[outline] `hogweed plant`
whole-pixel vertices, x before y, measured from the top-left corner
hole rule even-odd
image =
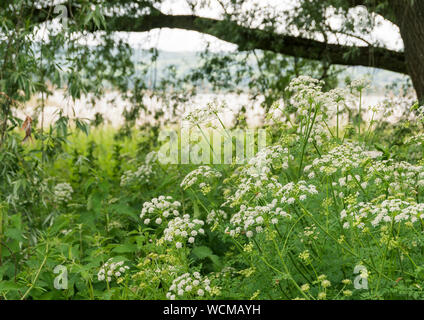
[[[12,190],[8,197],[0,199],[0,296],[4,299],[70,299],[369,299],[424,299],[424,210],[423,197],[424,179],[422,115],[418,112],[415,130],[391,141],[398,124],[391,126],[378,116],[382,106],[366,109],[362,99],[367,83],[363,81],[352,82],[348,87],[324,92],[320,81],[302,76],[292,81],[288,88],[291,98],[283,105],[274,105],[285,120],[267,124],[264,128],[267,132],[266,146],[261,145],[259,135],[254,135],[253,142],[256,152],[242,162],[232,148],[230,163],[213,164],[208,157],[199,163],[165,163],[160,161],[161,140],[142,131],[136,139],[105,139],[102,131],[92,131],[87,137],[73,131],[62,148],[65,155],[42,165],[49,178],[12,183]],[[211,104],[185,114],[185,119],[206,136],[210,127],[230,135],[232,129],[222,122],[222,107]],[[54,289],[54,268],[59,265],[67,269],[68,285],[65,290]],[[1,155],[3,165],[14,169],[14,162],[24,161],[18,155],[30,146],[19,146],[14,154]],[[29,199],[17,190],[43,185],[29,203]],[[365,111],[373,115],[368,123],[360,117]],[[54,210],[55,214],[48,225],[42,223]],[[31,213],[19,209],[30,205]],[[178,153],[187,146],[178,143]],[[5,179],[14,180],[11,172]],[[108,154],[109,147],[114,149],[113,155]],[[197,143],[189,140],[188,147]]]

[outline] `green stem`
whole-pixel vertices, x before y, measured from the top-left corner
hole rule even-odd
[[[200,126],[197,123],[197,126],[201,132],[204,138],[207,142],[210,148],[210,149],[215,156],[217,159],[218,157],[218,156],[215,152],[213,147],[210,142],[210,139],[207,138],[206,135]],[[220,160],[222,159],[220,158],[219,158]]]
[[[21,300],[24,300],[31,290],[32,290],[34,286],[37,281],[41,271],[46,262],[48,255],[48,245],[46,245],[46,250],[44,258],[35,276],[35,277],[30,286],[22,297]]]
[[[350,253],[351,254],[358,259],[360,259],[360,258],[352,249],[342,245],[341,243],[323,227],[321,225],[307,209],[302,205],[300,201],[299,202],[299,203],[305,213],[309,215],[315,224],[330,238],[343,249]],[[372,265],[365,261],[364,260],[364,264],[365,264],[371,268],[377,273],[379,274],[386,279],[390,281],[394,281],[393,280],[385,275],[380,273],[380,271]]]
[[[361,121],[362,103],[362,90],[360,90],[359,95],[360,93],[359,102],[359,106],[358,123],[358,140],[360,139],[360,135],[361,133],[360,129]]]
[[[0,267],[2,264],[2,250],[3,232],[3,206],[0,202]]]
[[[306,146],[308,142],[313,126],[318,112],[318,107],[317,107],[314,113],[314,115],[311,124],[309,128],[307,128],[307,134],[303,143],[301,156],[299,168],[298,177],[300,179],[302,175],[302,170],[303,162]]]
[[[336,117],[337,121],[336,126],[336,132],[337,142],[339,139],[339,105],[337,102],[337,110]]]

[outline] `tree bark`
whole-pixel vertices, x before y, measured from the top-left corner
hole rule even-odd
[[[420,103],[424,103],[424,0],[391,0],[396,17],[396,21],[400,31],[404,44],[404,50],[407,70],[417,94],[418,99]]]

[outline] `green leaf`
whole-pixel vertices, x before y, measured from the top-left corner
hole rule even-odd
[[[199,207],[196,200],[195,202],[194,200],[193,204],[194,216],[193,214],[194,218],[200,218],[200,212]]]
[[[125,245],[120,245],[114,248],[112,251],[116,253],[132,253],[137,251],[137,245],[133,244],[123,244]]]
[[[198,246],[200,247],[195,247],[192,251],[192,252],[197,258],[202,259],[203,259],[212,255],[214,255],[213,254],[212,250],[208,247],[204,246]]]
[[[0,292],[3,291],[11,291],[16,290],[14,291],[21,290],[25,289],[25,286],[19,284],[14,282],[15,281],[0,281]]]
[[[84,132],[88,137],[89,131],[88,125],[79,119],[76,119],[75,124],[76,122],[76,127],[83,132]]]
[[[14,228],[10,228],[5,231],[6,238],[7,237],[14,240],[19,241],[23,241],[25,240],[22,235],[22,231],[18,229]]]

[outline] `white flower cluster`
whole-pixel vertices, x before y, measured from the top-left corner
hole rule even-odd
[[[135,171],[129,170],[125,171],[121,177],[121,180],[120,185],[122,186],[126,186],[134,182],[134,181],[138,181],[149,182],[149,180],[153,173],[153,169],[151,165],[148,165],[144,164],[140,166],[139,166],[137,170]]]
[[[322,92],[322,88],[323,82],[308,76],[301,76],[293,79],[289,85],[289,90],[295,93],[292,96],[291,104],[297,108],[297,119],[301,120],[300,124],[297,128],[298,139],[303,136],[309,135],[308,140],[309,143],[315,142],[318,145],[322,145],[324,138],[330,137],[332,133],[326,124],[327,119],[337,115],[337,110],[339,114],[345,109],[346,103],[351,97],[347,88],[336,88],[327,92]],[[313,122],[309,121],[314,118]],[[307,117],[307,121],[303,120]]]
[[[174,301],[177,297],[182,298],[199,297],[203,297],[211,294],[212,290],[210,286],[211,282],[207,277],[202,277],[199,272],[195,272],[191,275],[190,273],[186,273],[174,279],[166,295],[167,298]]]
[[[312,168],[325,175],[330,175],[336,172],[340,169],[343,174],[345,171],[362,166],[366,162],[372,159],[376,159],[382,155],[382,152],[378,151],[368,151],[364,149],[357,143],[344,143],[343,145],[337,146],[321,157],[314,160],[311,165],[306,166],[304,169],[305,173],[311,172]],[[310,174],[310,178],[314,178],[314,173]]]
[[[250,159],[246,168],[243,173],[253,178],[260,179],[269,175],[271,171],[271,167],[287,169],[289,166],[289,161],[295,158],[289,154],[288,148],[284,148],[280,145],[276,145],[261,149],[255,156]]]
[[[328,95],[333,104],[338,104],[339,106],[339,111],[341,111],[344,106],[344,104],[339,104],[340,102],[349,101],[352,99],[352,98],[348,89],[347,88],[337,87],[328,91]]]
[[[350,183],[355,180],[359,182],[361,181],[361,176],[359,175],[355,175],[353,176],[349,174],[348,176],[342,177],[338,179],[338,182],[333,182],[332,185],[335,186],[345,187]],[[364,189],[366,187],[365,185]]]
[[[250,199],[253,193],[257,199],[263,197],[268,193],[275,194],[282,186],[273,175],[272,169],[287,169],[289,166],[289,161],[293,160],[293,156],[289,154],[289,150],[278,145],[274,146],[264,148],[257,153],[254,157],[249,160],[249,163],[242,168],[236,173],[237,177],[241,177],[240,182],[234,194],[230,196],[228,200],[223,205],[230,203],[232,205],[240,201],[246,196]]]
[[[363,78],[359,78],[361,79],[356,79],[351,82],[349,86],[350,86],[350,88],[355,90],[359,92],[365,89],[370,87],[371,82],[369,79]]]
[[[315,185],[307,184],[305,180],[301,180],[296,183],[290,182],[283,186],[279,191],[277,195],[281,195],[281,203],[286,204],[294,204],[295,200],[304,201],[309,197],[307,196],[318,194],[318,192]]]
[[[301,115],[305,115],[308,113],[308,109],[312,103],[316,103],[320,102],[320,98],[324,96],[321,90],[324,82],[313,78],[308,76],[299,76],[291,81],[288,86],[288,90],[293,93],[291,104],[296,107],[300,109]]]
[[[210,225],[221,222],[223,220],[227,219],[228,216],[226,212],[222,210],[216,210],[212,209],[208,215],[206,219],[206,223],[209,225]]]
[[[177,217],[170,221],[169,222],[167,227],[164,231],[164,240],[166,241],[175,242],[176,249],[182,248],[183,244],[187,242],[191,244],[194,243],[197,236],[205,234],[203,227],[205,223],[201,220],[197,219],[191,219],[189,215],[187,214],[182,217]]]
[[[141,211],[140,217],[145,225],[150,225],[152,222],[156,225],[161,225],[166,219],[179,216],[179,209],[182,204],[178,201],[173,201],[173,198],[170,196],[166,196],[166,197],[162,195],[157,198],[153,198],[151,201],[143,203],[143,207]]]
[[[301,76],[292,80],[287,88],[293,94],[289,103],[297,109],[296,118],[302,120],[306,118],[312,119],[316,117],[314,126],[310,135],[310,141],[315,140],[317,144],[322,144],[322,138],[331,135],[330,131],[322,122],[333,119],[336,115],[345,112],[349,105],[352,105],[354,98],[353,93],[362,92],[365,88],[369,87],[370,82],[365,79],[353,80],[349,87],[345,88],[336,88],[326,92],[322,92],[324,82],[307,76]],[[299,133],[306,133],[310,129],[308,125],[302,124],[298,129]],[[355,105],[349,108],[357,108]]]
[[[336,181],[331,183],[334,189],[335,195],[335,196],[339,196],[340,198],[344,198],[346,189],[347,190],[358,190],[358,188],[361,188],[365,190],[369,185],[369,181],[362,181],[362,179],[360,175],[356,174],[357,175],[351,175],[349,174],[345,176],[340,178]],[[340,188],[338,194],[336,188]],[[369,178],[366,176],[364,176],[364,178]]]
[[[295,78],[291,80],[290,84],[289,82],[288,90],[306,94],[314,91],[318,89],[321,89],[324,84],[324,82],[309,76],[302,75],[300,76]]]
[[[274,177],[269,177],[265,176],[261,179],[249,178],[243,177],[234,194],[229,197],[227,201],[222,204],[222,206],[226,206],[228,203],[232,208],[235,204],[242,203],[242,200],[249,200],[253,195],[257,199],[266,198],[267,194],[273,196],[282,188],[282,184]]]
[[[405,143],[408,144],[417,144],[415,145],[421,146],[424,141],[424,133],[419,133],[413,136],[405,138]]]
[[[61,184],[57,184],[54,188],[54,197],[56,202],[67,202],[71,200],[72,198],[73,189],[69,183],[59,183]]]
[[[152,151],[148,153],[145,158],[145,163],[147,164],[151,164],[155,163],[158,159],[158,153],[156,151]]]
[[[253,237],[255,233],[261,233],[265,228],[271,224],[277,224],[282,219],[291,218],[290,214],[284,211],[279,207],[276,207],[278,201],[275,198],[272,202],[265,206],[247,207],[244,205],[241,206],[239,212],[233,215],[230,221],[231,227],[227,227],[224,231],[233,237],[240,234],[245,234],[249,238]]]
[[[157,160],[157,152],[153,151],[146,155],[144,164],[139,166],[136,171],[129,170],[125,171],[121,177],[120,186],[126,186],[137,181],[148,182],[154,173],[154,169],[153,165]]]
[[[186,121],[193,125],[198,125],[200,124],[211,120],[224,110],[224,105],[221,105],[215,102],[216,103],[208,103],[206,107],[198,107],[185,113],[182,118],[183,121]]]
[[[327,118],[330,116],[334,116],[337,111],[337,106],[340,113],[343,110],[347,102],[351,102],[353,98],[348,89],[344,88],[336,88],[324,93],[321,89],[325,82],[306,76],[300,76],[291,81],[288,87],[289,91],[293,92],[293,96],[291,98],[291,104],[298,109],[298,116],[303,117],[309,116],[311,118],[315,116],[315,112],[317,112],[316,122],[320,123],[322,119],[321,116]],[[328,112],[330,109],[330,115]]]
[[[404,193],[408,194],[415,193],[417,187],[424,187],[424,166],[418,165],[414,165],[405,161],[398,162],[391,160],[382,160],[380,161],[376,161],[369,166],[368,171],[368,175],[369,179],[374,181],[374,184],[388,191],[390,195],[396,195],[400,193]]]
[[[214,178],[219,178],[222,176],[220,172],[214,169],[209,166],[201,166],[187,174],[181,182],[180,186],[185,189],[192,187],[194,185],[198,185],[203,194],[206,194],[210,192],[210,185],[207,181]]]
[[[409,222],[414,223],[423,218],[424,212],[424,204],[406,201],[398,199],[388,199],[378,203],[371,202],[367,203],[362,202],[348,205],[347,208],[341,211],[340,216],[344,228],[346,229],[354,227],[361,229],[370,224],[371,226],[376,227],[383,223],[391,224],[392,223]]]
[[[104,264],[103,264],[99,271],[97,275],[99,281],[104,281],[110,282],[115,278],[120,278],[129,268],[128,266],[124,266],[124,261],[115,262],[114,263],[112,258],[111,258]]]

